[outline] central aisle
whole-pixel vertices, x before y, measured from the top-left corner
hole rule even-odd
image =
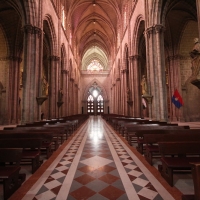
[[[73,200],[101,200],[114,199],[124,200],[128,199],[132,200],[147,199],[158,200],[165,199],[169,200],[174,199],[142,163],[138,159],[123,142],[99,116],[93,116],[79,129],[73,138],[45,172],[37,181],[24,197],[23,200],[37,199],[46,200],[66,200],[64,199]]]

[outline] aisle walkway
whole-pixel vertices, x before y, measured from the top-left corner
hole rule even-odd
[[[147,200],[145,199],[159,200],[163,199],[168,200],[174,199],[171,195],[137,157],[133,153],[110,127],[99,117],[90,117],[88,121],[78,130],[69,143],[65,146],[61,152],[45,171],[40,178],[36,181],[36,178],[27,181],[32,182],[37,181],[23,198],[23,200],[35,200],[39,199],[44,200],[62,200],[66,199],[71,200],[101,200],[112,199],[127,200],[125,199],[136,200]],[[27,183],[22,186],[21,191],[26,189]],[[16,200],[18,195],[16,194],[11,198]]]

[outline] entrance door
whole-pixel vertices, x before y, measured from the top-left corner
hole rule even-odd
[[[93,90],[91,94],[88,96],[87,103],[87,113],[92,115],[96,115],[103,114],[104,112],[104,103],[102,95],[99,94],[98,90]]]

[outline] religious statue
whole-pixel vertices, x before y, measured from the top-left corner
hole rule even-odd
[[[58,93],[58,102],[62,102],[63,98],[63,92],[61,88]]]
[[[194,39],[194,44],[195,44],[191,52],[190,51],[190,55],[192,59],[192,68],[191,66],[192,72],[192,77],[196,78],[198,76],[200,68],[200,46],[199,39],[197,38]]]
[[[147,95],[148,94],[147,91],[147,84],[146,77],[144,74],[142,77],[141,85],[142,95]]]
[[[48,96],[49,85],[45,77],[46,76],[43,76],[42,81],[42,96]]]

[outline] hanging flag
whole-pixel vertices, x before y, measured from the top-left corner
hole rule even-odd
[[[174,93],[172,97],[172,103],[174,103],[174,104],[177,108],[181,108],[179,107],[183,106],[183,102],[182,98],[179,93],[177,89],[174,91]]]

